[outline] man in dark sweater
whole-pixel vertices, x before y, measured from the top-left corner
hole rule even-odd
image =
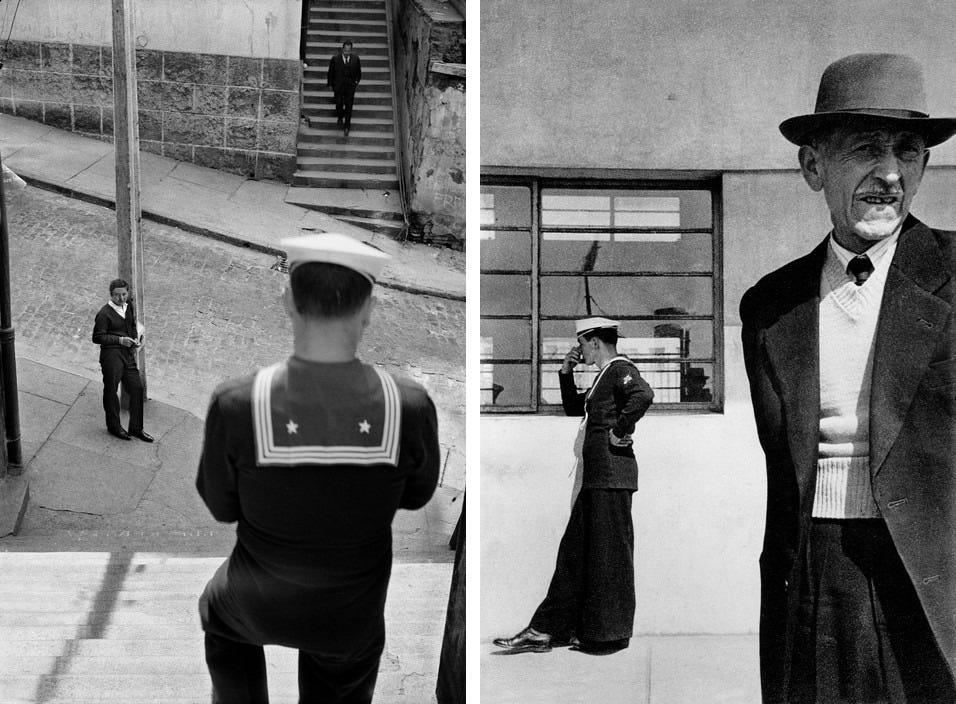
[[[143,430],[143,414],[144,390],[136,359],[136,350],[142,343],[142,334],[138,330],[134,307],[129,299],[129,285],[124,279],[114,279],[110,284],[110,301],[100,309],[95,318],[92,341],[100,346],[100,362],[103,378],[103,403],[108,431],[113,435],[125,440],[136,437],[145,442],[153,442],[153,438]],[[120,417],[120,404],[117,393],[120,382],[129,397],[129,432],[122,427]]]

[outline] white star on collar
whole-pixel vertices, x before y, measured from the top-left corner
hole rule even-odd
[[[297,434],[298,425],[295,421],[290,419],[286,426],[288,434]]]
[[[360,433],[370,434],[371,425],[366,419],[358,423]]]
[[[623,376],[622,382],[625,384],[629,383],[632,379],[632,375],[628,374],[624,377]]]

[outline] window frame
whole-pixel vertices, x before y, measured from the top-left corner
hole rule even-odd
[[[530,363],[527,359],[493,357],[491,361],[480,360],[480,364],[530,364],[530,405],[501,407],[481,405],[481,414],[515,414],[564,415],[561,406],[541,402],[541,323],[574,320],[564,315],[540,315],[542,279],[563,276],[581,276],[580,272],[552,271],[541,273],[541,254],[543,231],[554,232],[566,231],[585,232],[590,228],[553,226],[541,228],[542,192],[547,189],[663,191],[705,190],[711,193],[711,227],[665,228],[668,232],[711,235],[711,269],[707,271],[650,271],[594,272],[588,276],[625,278],[672,277],[711,278],[712,314],[617,316],[619,321],[711,321],[713,329],[713,358],[693,357],[681,358],[681,362],[713,365],[712,401],[656,403],[651,406],[651,413],[722,413],[724,408],[723,249],[723,212],[721,175],[715,172],[645,172],[621,174],[544,170],[519,172],[509,169],[484,169],[480,181],[481,186],[520,186],[529,188],[531,212],[530,227],[487,227],[479,224],[480,230],[493,230],[497,232],[528,232],[531,240],[530,269],[480,269],[479,275],[528,275],[531,284],[529,314],[480,314],[480,320],[514,320],[529,321],[531,338]],[[592,227],[593,231],[620,233],[661,232],[661,227]]]

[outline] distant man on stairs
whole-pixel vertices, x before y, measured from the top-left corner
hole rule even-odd
[[[349,135],[355,92],[361,78],[361,63],[358,55],[352,53],[353,43],[349,40],[344,40],[340,53],[333,56],[329,64],[327,83],[334,95],[336,113],[338,126],[343,127],[345,137]]]

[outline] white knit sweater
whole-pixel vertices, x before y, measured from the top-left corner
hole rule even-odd
[[[872,495],[869,467],[869,409],[874,341],[886,276],[896,247],[895,240],[882,250],[869,279],[861,287],[855,284],[833,246],[829,246],[821,280],[819,317],[820,403],[821,413],[816,485],[812,515],[817,518],[871,518],[881,516]]]

